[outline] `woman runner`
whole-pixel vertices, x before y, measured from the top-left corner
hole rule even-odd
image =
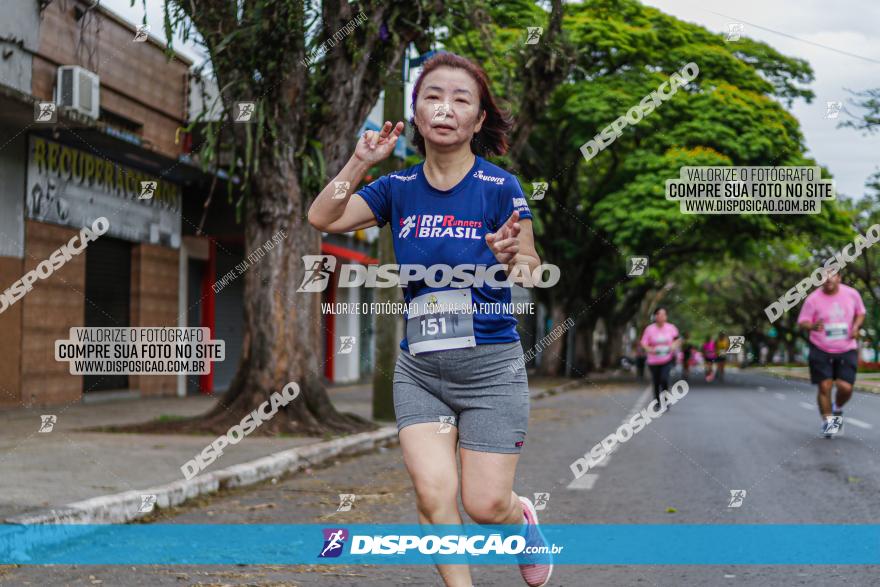
[[[493,287],[487,282],[469,287],[429,286],[425,280],[409,281],[404,291],[404,301],[417,308],[421,315],[405,315],[405,334],[393,378],[394,404],[403,458],[415,489],[419,520],[423,524],[462,524],[458,506],[459,480],[456,448],[461,462],[460,494],[465,511],[478,524],[517,525],[529,546],[546,546],[532,501],[512,491],[517,465],[526,434],[529,411],[529,388],[524,367],[510,369],[523,354],[514,318],[502,305],[511,301],[510,287]],[[309,212],[309,222],[319,230],[338,234],[390,223],[397,263],[429,267],[436,264],[499,267],[498,282],[532,273],[541,264],[534,245],[531,214],[517,178],[483,157],[505,154],[511,122],[495,103],[485,72],[469,60],[450,53],[442,53],[426,62],[412,93],[414,144],[424,157],[424,162],[380,178],[350,195],[335,199],[337,181],[357,186],[369,169],[389,156],[405,126],[386,122],[380,132],[365,131],[347,164],[314,201]],[[520,557],[520,573],[530,587],[548,583],[553,565],[548,555]],[[451,587],[472,587],[470,572],[467,565],[437,565],[444,583]],[[502,304],[500,313],[451,314],[442,308],[460,304]]]
[[[715,379],[714,364],[717,362],[716,347],[715,341],[710,335],[703,344],[701,349],[704,358],[705,370],[705,380],[710,383]]]
[[[654,322],[646,327],[641,338],[641,344],[646,351],[648,356],[647,361],[652,377],[654,396],[659,405],[661,391],[668,391],[670,373],[675,363],[675,354],[680,345],[679,331],[675,326],[667,321],[667,313],[665,308],[659,307],[654,312]]]

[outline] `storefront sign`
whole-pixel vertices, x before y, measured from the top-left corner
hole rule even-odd
[[[97,218],[103,216],[110,220],[109,236],[132,241],[159,244],[176,248],[180,246],[181,224],[181,191],[179,186],[138,170],[112,162],[100,156],[40,137],[30,137],[26,191],[26,216],[30,219],[79,228],[89,225]]]

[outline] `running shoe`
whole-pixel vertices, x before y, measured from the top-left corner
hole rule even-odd
[[[523,578],[529,587],[542,587],[548,583],[553,570],[552,557],[549,553],[542,554],[526,554],[520,555],[520,571]],[[535,508],[528,498],[519,496],[523,511],[526,527],[524,536],[526,540],[526,547],[545,547],[549,551],[549,545],[546,539],[538,527],[539,523]]]
[[[822,422],[821,426],[821,430],[820,434],[825,438],[831,438],[831,433],[829,433],[829,428],[830,420],[827,419]]]

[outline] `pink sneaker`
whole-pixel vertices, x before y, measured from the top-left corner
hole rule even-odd
[[[526,554],[520,555],[521,562],[519,566],[522,577],[530,587],[541,587],[548,584],[553,569],[552,558],[549,552],[549,545],[540,530],[536,511],[531,501],[527,497],[519,496],[522,505],[525,522],[527,527],[524,535],[527,547],[546,547],[548,552],[543,554]]]

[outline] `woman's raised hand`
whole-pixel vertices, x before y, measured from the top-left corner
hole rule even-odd
[[[404,122],[398,122],[392,127],[391,121],[386,121],[379,132],[368,130],[363,133],[357,144],[354,155],[359,160],[370,165],[376,164],[387,158],[393,151],[398,138],[404,132]]]
[[[486,242],[498,262],[505,265],[509,264],[516,256],[519,251],[519,236],[521,227],[518,222],[519,218],[519,212],[515,210],[498,231],[486,235]]]

